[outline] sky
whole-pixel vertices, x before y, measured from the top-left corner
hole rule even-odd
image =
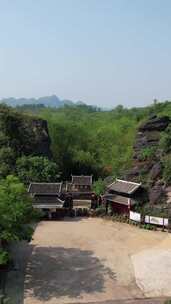
[[[105,107],[114,107],[119,104],[129,107],[149,105],[156,98],[162,101],[171,99],[171,0],[165,0],[0,0],[0,98],[12,97],[38,97],[56,94],[62,99],[68,99],[76,101],[80,100],[89,104]]]

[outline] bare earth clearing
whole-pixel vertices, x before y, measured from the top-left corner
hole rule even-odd
[[[133,303],[133,299],[138,298],[149,297],[171,296],[171,235],[167,233],[146,231],[124,224],[92,218],[84,219],[78,218],[55,222],[41,222],[36,229],[32,243],[32,253],[27,266],[25,281],[24,304],[39,304],[43,303],[56,304],[99,302],[104,303],[114,303],[110,300],[117,300],[132,299],[129,303]]]

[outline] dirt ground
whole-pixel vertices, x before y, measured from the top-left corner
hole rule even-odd
[[[87,218],[89,219],[77,218],[63,221],[40,222],[36,229],[33,240],[30,246],[32,249],[26,272],[24,291],[24,304],[39,304],[43,303],[52,304],[91,303],[111,303],[110,300],[118,300],[142,298],[148,296],[171,296],[169,288],[171,284],[171,235],[167,233],[142,230],[127,224],[117,223],[101,219]]]

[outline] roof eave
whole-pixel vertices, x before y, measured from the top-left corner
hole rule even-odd
[[[111,190],[110,189],[117,192],[121,194],[132,194],[143,184],[141,183],[137,183],[129,181],[127,181],[119,179],[116,178],[114,182],[107,186],[107,189]],[[111,189],[111,187],[114,183],[115,184],[116,181],[124,183],[128,183],[132,184],[136,186],[135,188],[128,192],[122,192]]]

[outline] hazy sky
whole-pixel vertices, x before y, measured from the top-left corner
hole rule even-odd
[[[136,106],[149,104],[155,98],[163,100],[171,98],[171,0],[10,0],[0,0],[0,97],[36,97],[55,94],[64,99],[81,100],[89,104],[112,107],[118,104],[122,104],[126,106]]]

